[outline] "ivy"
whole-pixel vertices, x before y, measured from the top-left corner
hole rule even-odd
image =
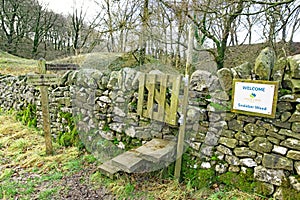
[[[75,146],[79,147],[83,145],[82,144],[80,140],[78,130],[77,130],[75,125],[76,120],[72,115],[71,113],[65,112],[60,112],[59,115],[61,120],[60,121],[63,119],[67,122],[63,124],[63,129],[69,131],[63,131],[59,132],[57,139],[57,143],[58,143],[63,146],[69,147],[70,146]]]
[[[29,127],[33,127],[36,128],[37,126],[37,122],[36,109],[36,105],[31,104],[27,104],[29,105],[23,110],[17,112],[16,117],[17,120],[22,122],[25,125]]]

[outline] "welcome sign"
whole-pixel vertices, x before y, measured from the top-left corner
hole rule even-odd
[[[244,114],[267,117],[275,118],[277,99],[278,91],[278,82],[274,81],[250,80],[245,80],[233,79],[233,89],[232,108],[232,112],[236,112]]]

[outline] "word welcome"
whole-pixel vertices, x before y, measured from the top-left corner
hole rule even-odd
[[[265,92],[265,88],[263,87],[256,87],[252,86],[254,87],[248,86],[243,86],[242,89],[245,90],[258,91]]]

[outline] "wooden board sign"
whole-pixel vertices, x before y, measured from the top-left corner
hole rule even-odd
[[[38,74],[34,75],[27,75],[27,83],[36,86],[44,86],[57,85],[59,82],[59,77],[57,75],[51,74]]]
[[[46,70],[49,71],[55,71],[70,70],[76,70],[80,67],[78,65],[74,64],[45,64]]]
[[[258,116],[271,118],[275,118],[276,109],[278,94],[278,82],[276,81],[251,80],[246,80],[234,79],[233,82],[232,108],[232,112],[242,113],[242,114]]]

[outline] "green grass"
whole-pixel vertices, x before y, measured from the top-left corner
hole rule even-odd
[[[5,74],[18,75],[26,74],[32,72],[37,72],[38,70],[37,66],[37,62],[36,60],[21,58],[2,51],[0,49],[0,68],[1,74]]]
[[[37,130],[28,127],[19,122],[16,121],[15,114],[9,115],[1,112],[0,119],[0,140],[1,146],[0,150],[1,160],[1,166],[5,169],[0,171],[0,199],[14,199],[17,197],[21,199],[33,199],[31,198],[48,199],[57,192],[58,188],[52,187],[53,183],[59,183],[64,176],[72,175],[82,169],[84,164],[87,162],[93,162],[93,158],[85,154],[81,154],[78,148],[74,147],[66,148],[53,143],[55,154],[52,156],[45,156],[44,139]],[[38,188],[45,184],[49,185],[45,188],[40,189]]]
[[[20,199],[48,199],[56,196],[58,191],[65,192],[71,188],[64,187],[62,180],[74,174],[83,170],[87,170],[92,165],[98,165],[98,161],[90,154],[84,152],[75,147],[63,147],[55,143],[53,144],[55,151],[54,156],[45,156],[44,139],[36,130],[23,125],[15,120],[14,116],[2,114],[0,116],[0,143],[1,167],[6,166],[0,173],[0,199],[14,199],[18,197]],[[226,173],[222,175],[218,175],[212,170],[195,169],[194,166],[198,164],[196,160],[188,154],[189,150],[183,157],[182,176],[182,183],[173,179],[174,165],[172,165],[166,169],[157,172],[145,174],[121,175],[115,180],[106,177],[96,171],[93,175],[81,177],[80,182],[86,184],[95,189],[104,187],[118,199],[170,199],[174,200],[187,199],[236,199],[240,200],[247,199],[253,199],[260,200],[265,198],[255,194],[252,186],[253,178],[248,173],[241,175],[230,173]],[[286,188],[286,195],[291,195],[293,190]],[[288,197],[291,199],[298,196],[295,195]],[[218,189],[214,189],[216,184]]]
[[[46,189],[40,192],[39,195],[39,199],[42,200],[47,200],[52,198],[50,197],[52,197],[59,191],[61,187],[56,187],[52,188]]]

